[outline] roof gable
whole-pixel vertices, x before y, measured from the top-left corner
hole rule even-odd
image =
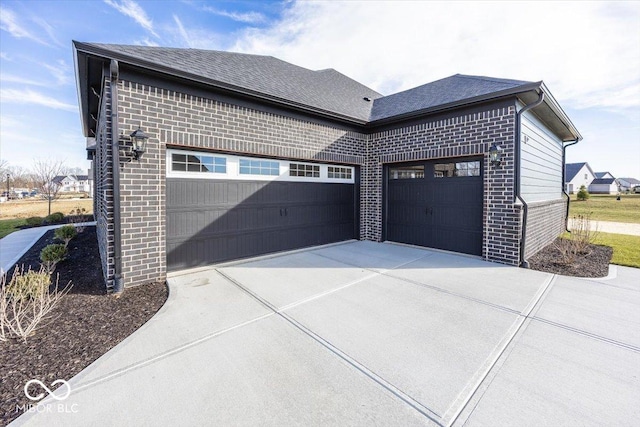
[[[575,163],[565,164],[565,182],[569,182],[573,180],[578,173],[586,166],[587,170],[590,172],[593,177],[595,177],[594,173],[586,161],[581,163]]]
[[[537,85],[533,82],[456,74],[446,78],[374,100],[370,120],[374,121],[432,108],[494,94],[498,94],[520,88],[526,90],[526,86]]]

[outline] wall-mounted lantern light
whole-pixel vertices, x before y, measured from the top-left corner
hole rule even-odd
[[[133,144],[132,148],[133,154],[133,158],[138,161],[146,149],[146,144],[149,137],[143,132],[139,125],[138,129],[131,133],[130,137]]]
[[[491,165],[496,167],[500,166],[502,159],[501,160],[502,155],[502,151],[501,147],[495,144],[495,143],[493,144],[492,144],[489,150],[489,158]]]

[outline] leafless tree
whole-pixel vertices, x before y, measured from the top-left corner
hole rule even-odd
[[[34,182],[40,194],[48,200],[48,214],[51,214],[51,202],[56,199],[61,188],[60,183],[55,182],[55,177],[65,174],[66,170],[63,161],[55,160],[34,160]]]

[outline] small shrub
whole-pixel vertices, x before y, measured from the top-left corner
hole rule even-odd
[[[66,225],[56,229],[54,233],[56,238],[64,242],[65,249],[67,247],[70,240],[77,236],[76,228],[72,225]]]
[[[577,194],[577,200],[582,201],[586,201],[590,196],[585,186],[583,184],[580,188],[580,189]]]
[[[43,224],[44,219],[41,217],[33,216],[35,217],[30,217],[25,220],[26,224],[31,227],[35,227],[40,226]]]
[[[67,249],[65,245],[61,244],[50,244],[41,251],[40,258],[45,269],[50,274],[54,271],[55,267],[58,263],[66,258],[67,253]]]
[[[554,245],[560,254],[558,263],[566,265],[573,264],[579,255],[586,255],[590,253],[589,247],[596,240],[598,233],[597,228],[591,226],[591,214],[583,215],[574,216],[572,221],[571,230],[568,238],[562,238],[557,240]]]
[[[16,268],[12,278],[7,284],[6,273],[0,277],[0,341],[6,341],[9,336],[14,335],[24,340],[35,333],[37,329],[43,326],[42,322],[50,317],[50,313],[64,295],[68,293],[71,288],[71,281],[63,289],[59,291],[57,279],[53,289],[50,289],[50,275],[42,268],[37,272],[28,271],[25,276],[23,269]],[[25,292],[16,297],[16,289],[21,289]],[[21,288],[27,282],[29,289]],[[30,279],[24,279],[27,275]]]
[[[45,221],[50,224],[61,223],[64,219],[64,214],[60,212],[56,212],[49,215],[45,218]]]
[[[86,217],[87,213],[86,209],[78,206],[70,211],[68,218],[69,222],[74,225],[78,233],[82,233],[86,227],[78,224],[85,222]]]
[[[33,271],[30,269],[25,273],[20,269],[16,268],[12,280],[6,284],[6,296],[12,299],[23,300],[37,298],[44,292],[48,290],[50,283],[50,275],[43,269],[37,272]]]

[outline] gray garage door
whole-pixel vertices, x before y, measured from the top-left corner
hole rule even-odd
[[[482,158],[460,159],[412,163],[387,166],[385,170],[387,178],[385,214],[385,236],[387,240],[477,255],[482,254],[482,225],[483,203]]]
[[[326,183],[204,179],[167,178],[166,189],[167,206],[166,215],[167,255],[167,267],[169,271],[260,255],[275,252],[346,240],[357,237],[356,229],[355,184],[343,183]]]

